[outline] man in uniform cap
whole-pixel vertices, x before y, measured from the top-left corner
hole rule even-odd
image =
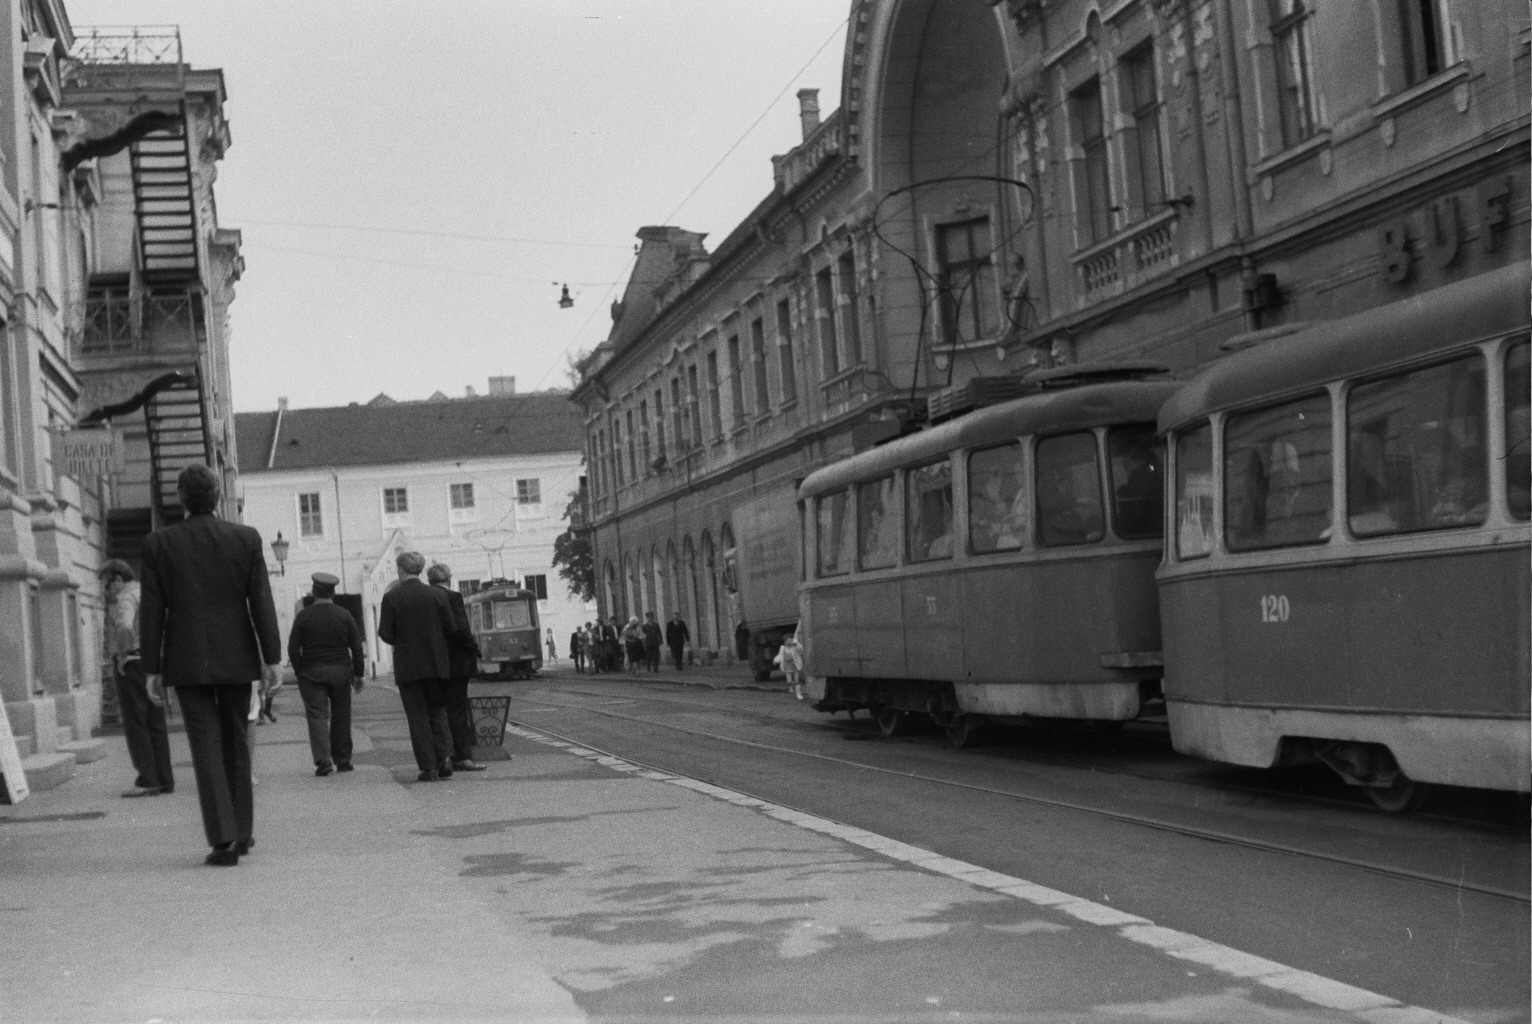
[[[330,573],[318,572],[311,576],[313,603],[301,610],[294,620],[287,647],[289,661],[297,675],[298,685],[305,709],[311,752],[318,776],[327,776],[337,770],[343,772],[352,771],[351,692],[362,690],[364,671],[362,632],[350,612],[333,602],[339,579]]]

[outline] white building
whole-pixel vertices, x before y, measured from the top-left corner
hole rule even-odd
[[[387,586],[397,578],[394,560],[399,551],[415,550],[452,568],[457,589],[469,594],[490,578],[509,578],[538,593],[542,623],[558,640],[560,657],[567,656],[567,638],[576,626],[594,617],[595,608],[573,597],[551,564],[555,538],[566,529],[564,510],[580,485],[583,433],[579,411],[561,391],[515,395],[512,378],[493,378],[490,395],[397,403],[383,394],[363,406],[289,410],[283,401],[277,411],[237,415],[244,523],[257,528],[268,545],[280,538],[287,542],[286,560],[280,566],[269,547],[267,559],[284,638],[314,572],[327,571],[341,578],[340,594],[360,595],[369,662],[375,674],[391,671],[391,649],[376,638],[379,602]]]

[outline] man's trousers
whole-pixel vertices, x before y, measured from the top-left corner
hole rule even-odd
[[[472,760],[475,737],[469,703],[467,678],[445,680],[441,683],[452,743],[452,758],[455,762]]]
[[[298,674],[298,686],[304,705],[312,757],[316,766],[328,763],[346,764],[351,762],[353,747],[351,728],[352,682],[351,667],[349,661],[306,664]]]
[[[420,772],[437,771],[445,764],[449,767],[453,755],[452,742],[443,693],[443,681],[437,678],[396,683],[407,721],[413,751]]]
[[[253,826],[253,801],[249,731],[252,683],[228,685],[197,685],[176,687],[191,753],[206,837],[210,847],[250,839]]]
[[[148,699],[145,677],[139,660],[135,658],[123,663],[116,677],[119,707],[130,759],[137,774],[135,786],[170,791],[174,786],[165,707],[157,707]]]

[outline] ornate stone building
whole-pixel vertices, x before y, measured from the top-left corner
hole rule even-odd
[[[214,166],[229,143],[221,72],[193,70],[184,63],[176,30],[75,30],[59,0],[3,0],[0,18],[10,46],[0,47],[0,111],[0,310],[5,342],[0,371],[0,692],[21,745],[31,786],[41,788],[71,774],[76,758],[89,758],[103,703],[101,563],[109,554],[134,559],[143,533],[176,517],[174,475],[185,462],[200,458],[234,473],[225,315],[240,268],[238,233],[219,228],[213,204]],[[119,458],[87,466],[64,460],[64,431],[87,426],[111,427]]]
[[[764,653],[792,620],[791,602],[759,577],[796,575],[794,485],[812,469],[921,418],[944,416],[1033,366],[1146,357],[1185,373],[1218,356],[1221,342],[1250,330],[1346,315],[1528,258],[1528,27],[1525,6],[1506,0],[1356,0],[854,0],[850,7],[839,109],[821,121],[813,92],[802,93],[804,138],[775,164],[775,186],[744,221],[710,252],[701,236],[670,225],[642,228],[640,255],[607,339],[585,364],[575,397],[586,413],[592,534],[605,613],[681,609],[702,648],[727,654],[742,623]]]

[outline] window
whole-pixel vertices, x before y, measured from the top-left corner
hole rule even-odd
[[[620,488],[625,482],[622,452],[623,446],[622,418],[614,416],[612,423],[612,439],[613,443],[612,460],[616,486]]]
[[[1225,533],[1230,551],[1322,542],[1330,535],[1332,492],[1331,465],[1331,413],[1328,395],[1318,395],[1286,404],[1229,417],[1225,430],[1224,473]]]
[[[789,300],[783,299],[777,303],[777,323],[779,358],[781,375],[781,400],[784,405],[796,402],[797,397],[790,304]]]
[[[1025,541],[1028,527],[1028,498],[1023,489],[1022,446],[1016,441],[1007,444],[974,452],[968,458],[968,489],[970,551],[980,554],[1020,549]]]
[[[842,491],[819,498],[816,505],[817,541],[817,576],[824,577],[846,574],[850,571],[852,534],[849,528],[850,491]]]
[[[596,437],[596,452],[597,456],[596,465],[598,484],[598,492],[604,493],[610,485],[610,472],[607,461],[606,435],[604,431],[598,431]]]
[[[687,367],[688,379],[688,435],[691,440],[691,448],[696,449],[702,446],[700,411],[700,400],[698,370],[694,364]]]
[[[686,410],[682,395],[682,381],[680,375],[671,379],[672,416],[675,442],[678,454],[683,454],[690,450],[685,420]]]
[[[890,475],[881,479],[861,484],[857,487],[857,513],[858,567],[865,570],[890,567],[896,564],[898,540],[896,516],[898,502],[894,476]]]
[[[658,387],[654,392],[655,457],[658,468],[662,468],[666,461],[668,455],[665,418],[664,392],[662,387]]]
[[[634,422],[634,413],[631,408],[625,411],[625,417],[627,436],[627,457],[631,480],[636,484],[641,478],[642,474],[639,468],[637,444],[638,440]]]
[[[1135,195],[1141,216],[1146,216],[1164,203],[1166,191],[1160,119],[1160,104],[1156,82],[1153,44],[1140,47],[1123,59],[1121,69],[1122,107],[1129,112],[1133,123],[1132,137],[1127,156],[1129,173],[1134,179]]]
[[[746,415],[744,403],[744,369],[742,363],[740,337],[735,333],[728,338],[727,346],[730,380],[731,418],[736,429],[744,424]]]
[[[1214,538],[1213,511],[1214,507],[1212,437],[1210,425],[1204,424],[1176,438],[1176,469],[1175,494],[1177,554],[1182,559],[1203,557],[1210,553]]]
[[[816,314],[819,324],[823,374],[826,378],[836,375],[841,370],[836,324],[836,312],[833,282],[831,270],[827,268],[816,273],[815,282],[817,305]]]
[[[1095,542],[1105,535],[1096,437],[1092,433],[1080,432],[1039,440],[1036,450],[1035,488],[1038,540],[1042,546],[1067,546]]]
[[[768,388],[766,351],[763,318],[757,317],[751,321],[750,328],[752,372],[754,379],[754,392],[757,415],[763,415],[770,411],[771,407]]]
[[[497,630],[524,629],[532,626],[531,613],[531,604],[524,599],[509,599],[490,602],[492,610],[489,614],[492,618],[493,628]]]
[[[481,589],[482,583],[481,579],[460,579],[457,583],[457,589],[465,598],[476,593]]]
[[[323,530],[320,496],[319,492],[311,492],[298,494],[299,532],[300,537],[315,537],[322,536]]]
[[[943,336],[947,344],[954,345],[991,338],[997,334],[997,293],[988,217],[983,217],[964,222],[942,225],[937,230],[938,283]]]
[[[1529,343],[1524,338],[1509,349],[1505,361],[1505,482],[1510,513],[1516,519],[1525,521],[1532,517],[1532,420],[1529,416],[1529,409],[1532,405],[1532,360],[1529,356]]]
[[[541,517],[543,510],[539,478],[523,478],[516,480],[517,508],[517,516],[523,518]]]
[[[465,523],[477,521],[477,514],[473,482],[449,484],[449,519],[451,523]]]
[[[1451,32],[1446,0],[1396,0],[1399,6],[1402,54],[1406,85],[1413,85],[1439,73],[1451,64],[1450,47]]]
[[[717,352],[707,352],[706,361],[710,398],[709,405],[711,430],[714,441],[721,438],[723,433],[722,404],[719,369]]]
[[[862,361],[860,321],[860,310],[854,253],[848,252],[840,256],[837,262],[843,318],[842,328],[846,343],[848,365],[856,365]]]
[[[406,487],[383,488],[383,523],[385,527],[407,526],[410,522],[408,494]]]
[[[1270,29],[1274,43],[1282,141],[1284,148],[1295,146],[1314,135],[1319,121],[1318,98],[1314,82],[1312,0],[1269,0],[1271,20]]]
[[[1071,93],[1070,103],[1073,131],[1083,152],[1080,179],[1077,183],[1077,226],[1083,246],[1087,246],[1103,240],[1111,233],[1111,192],[1100,80],[1093,77],[1085,85]]]
[[[640,448],[641,454],[641,469],[638,475],[648,475],[652,467],[652,460],[648,403],[646,399],[639,402],[639,421],[641,436]]]
[[[524,577],[523,584],[524,589],[534,594],[539,601],[546,601],[548,597],[547,576],[543,574],[529,574]]]
[[[1475,356],[1354,386],[1347,402],[1347,486],[1349,527],[1356,536],[1371,536],[1481,524],[1486,517],[1488,500],[1487,416],[1483,359]]]
[[[945,461],[910,470],[906,475],[906,531],[908,559],[913,562],[950,558],[953,550],[953,514],[951,468],[950,462]]]
[[[1135,424],[1111,429],[1108,434],[1108,465],[1112,490],[1115,528],[1117,535],[1125,539],[1147,539],[1161,537],[1163,529],[1161,450],[1156,440],[1155,424]]]

